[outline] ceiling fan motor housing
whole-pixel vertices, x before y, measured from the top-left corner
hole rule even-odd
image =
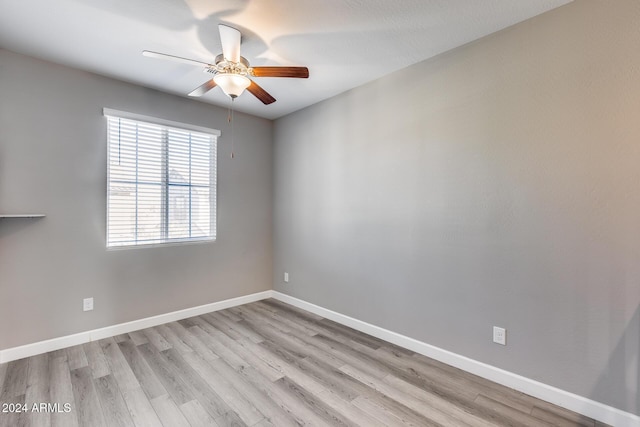
[[[223,54],[218,54],[215,59],[215,66],[206,67],[204,71],[213,74],[225,74],[250,75],[250,67],[249,62],[246,58],[240,57],[240,62],[233,62],[225,59]]]

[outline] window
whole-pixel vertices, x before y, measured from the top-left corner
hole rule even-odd
[[[171,122],[138,115],[105,109],[104,114],[108,120],[108,177],[107,200],[107,247],[133,246],[179,242],[216,240],[216,142],[219,131]]]

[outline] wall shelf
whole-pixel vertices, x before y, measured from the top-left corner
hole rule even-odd
[[[0,219],[9,218],[40,218],[45,217],[45,214],[0,214]]]

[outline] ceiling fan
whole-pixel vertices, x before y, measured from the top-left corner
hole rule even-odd
[[[176,56],[146,50],[142,52],[144,56],[161,59],[165,59],[197,66],[203,66],[205,71],[215,76],[188,94],[190,96],[199,97],[215,87],[220,86],[224,93],[233,99],[241,95],[245,89],[255,96],[266,105],[275,102],[275,98],[248,77],[272,77],[309,78],[309,72],[307,67],[278,66],[265,66],[251,67],[248,60],[240,55],[241,35],[240,31],[232,27],[222,24],[218,25],[222,47],[222,54],[217,55],[213,64]]]

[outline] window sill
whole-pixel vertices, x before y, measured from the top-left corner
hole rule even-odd
[[[198,245],[215,242],[217,240],[214,238],[212,239],[184,240],[180,241],[174,241],[163,243],[155,243],[145,244],[131,245],[111,246],[107,246],[106,249],[108,251],[116,251],[138,249],[144,249],[157,248],[170,247],[190,245]]]

